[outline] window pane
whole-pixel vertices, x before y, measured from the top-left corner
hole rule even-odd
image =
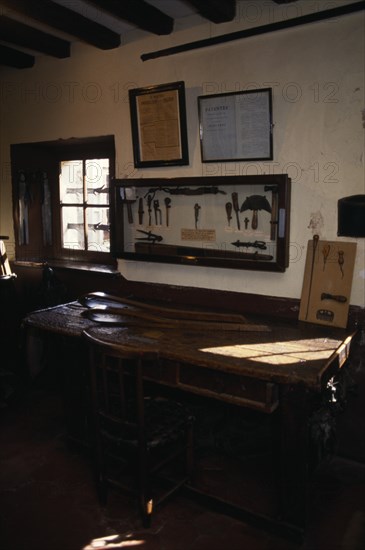
[[[88,227],[88,250],[96,252],[110,252],[110,236],[109,213],[109,208],[88,208],[86,212]]]
[[[85,167],[86,174],[85,175],[87,192],[87,202],[90,204],[109,204],[109,159],[89,159],[91,160],[86,160]]]
[[[83,208],[77,207],[62,207],[62,247],[77,250],[84,250],[85,248],[84,232],[83,213]]]
[[[60,175],[59,179],[60,185],[60,202],[64,204],[76,203],[83,203],[83,164],[81,160],[74,160],[70,161],[62,161],[60,164]]]

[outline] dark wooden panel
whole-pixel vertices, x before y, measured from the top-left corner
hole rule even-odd
[[[5,16],[0,16],[0,32],[1,40],[15,44],[59,58],[65,58],[70,56],[70,42],[59,38],[24,24]]]
[[[77,37],[84,41],[101,49],[109,49],[118,47],[121,43],[120,39],[120,35],[112,31],[98,23],[90,20],[76,12],[69,9],[54,2],[43,0],[33,0],[30,2],[27,0],[2,0],[1,4],[9,9],[17,11],[30,18],[41,22],[57,29],[61,31]]]
[[[182,364],[180,367],[179,386],[183,385],[196,390],[196,392],[202,395],[209,395],[213,397],[221,398],[228,402],[239,404],[240,402],[249,408],[261,410],[265,412],[272,412],[278,406],[278,394],[275,385],[264,381],[206,368],[202,369],[195,366]]]

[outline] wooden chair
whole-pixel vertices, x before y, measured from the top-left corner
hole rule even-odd
[[[108,488],[112,486],[134,493],[138,498],[141,516],[144,527],[150,527],[153,507],[163,501],[189,481],[192,472],[193,458],[193,428],[194,418],[188,408],[175,400],[159,397],[146,395],[143,371],[157,361],[158,357],[154,354],[128,349],[120,345],[105,343],[85,330],[84,335],[88,343],[91,375],[92,406],[93,410],[97,482],[100,501],[106,505]],[[157,478],[160,483],[154,486]]]

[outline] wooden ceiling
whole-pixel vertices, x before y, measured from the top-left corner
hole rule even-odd
[[[0,64],[20,69],[30,68],[34,65],[37,55],[41,54],[59,58],[66,58],[71,56],[71,45],[74,40],[82,41],[102,50],[117,48],[121,45],[121,34],[127,29],[140,29],[155,35],[170,35],[174,29],[174,15],[179,13],[178,8],[184,7],[189,9],[191,14],[197,14],[215,25],[233,20],[236,14],[236,0],[169,0],[169,2],[156,0],[80,0],[71,2],[62,0],[0,0]],[[294,2],[297,0],[270,0],[279,5]],[[170,15],[158,6],[168,6]],[[94,8],[90,16],[90,8]]]

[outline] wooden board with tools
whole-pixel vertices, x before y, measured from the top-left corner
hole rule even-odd
[[[349,306],[356,252],[356,242],[348,242],[320,240],[317,234],[308,243],[306,260],[299,315],[299,320],[319,324],[345,328],[347,326]]]

